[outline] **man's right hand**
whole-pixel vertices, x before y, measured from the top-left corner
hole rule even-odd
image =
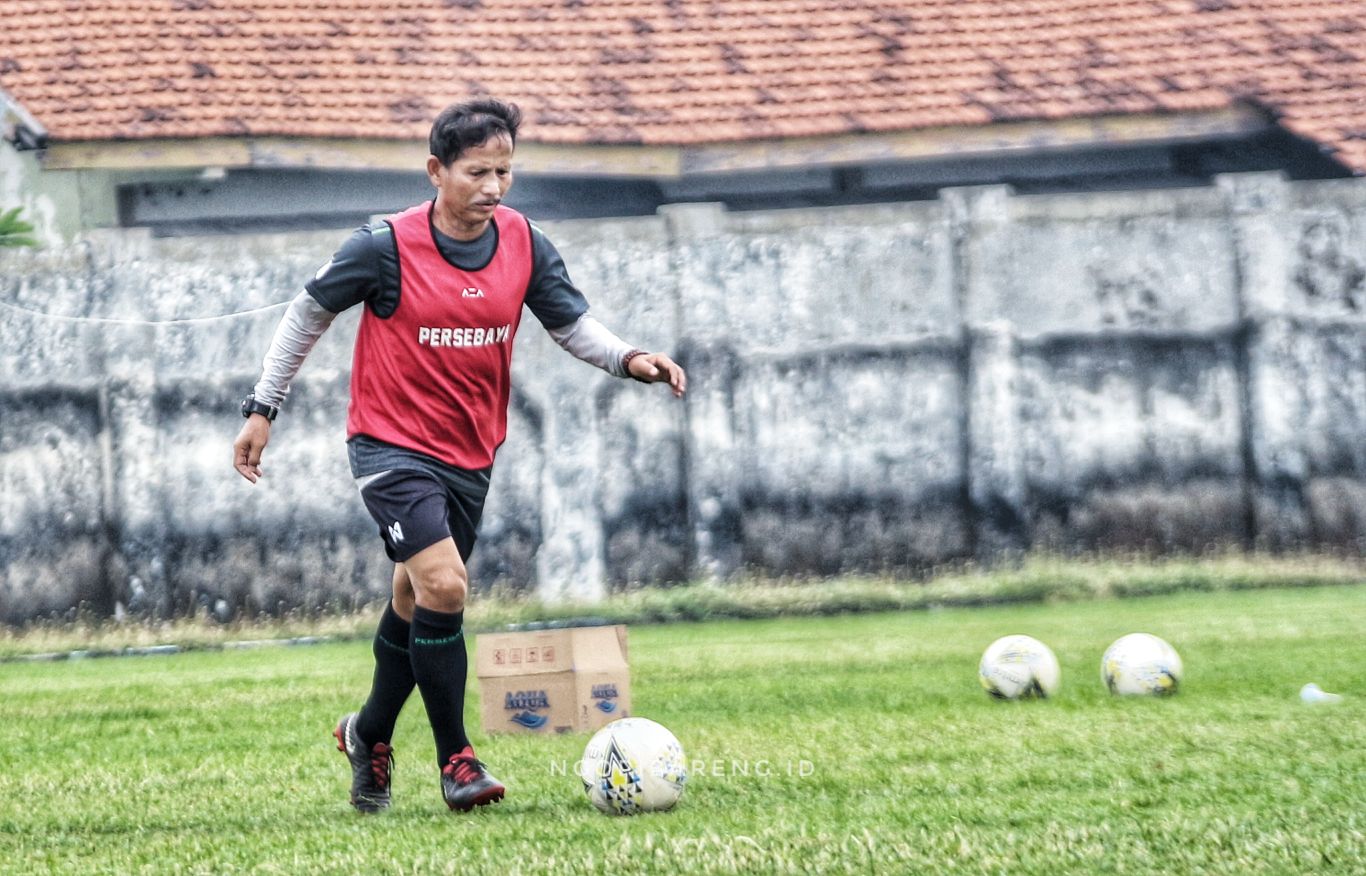
[[[260,464],[263,452],[269,440],[271,422],[266,417],[259,414],[252,414],[245,422],[234,444],[234,466],[239,474],[254,484],[263,474]]]

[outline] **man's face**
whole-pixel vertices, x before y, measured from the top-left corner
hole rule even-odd
[[[430,180],[437,190],[438,224],[443,217],[461,234],[476,234],[482,232],[512,183],[513,144],[506,135],[498,135],[481,144],[466,150],[448,166],[443,166],[435,156],[429,156],[427,168]],[[443,228],[448,234],[451,228]]]

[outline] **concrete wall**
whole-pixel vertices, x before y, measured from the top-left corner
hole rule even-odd
[[[660,388],[613,379],[564,355],[528,317],[518,341],[510,437],[501,454],[472,574],[476,588],[536,589],[547,597],[594,598],[615,587],[726,575],[748,568],[781,575],[897,570],[1031,549],[1199,551],[1214,546],[1316,547],[1359,553],[1366,545],[1366,180],[1287,184],[1277,176],[1244,175],[1201,189],[1014,198],[1004,187],[945,190],[938,202],[730,215],[710,205],[675,206],[647,219],[576,221],[546,225],[601,320],[640,346],[674,351],[690,370],[691,393],[681,404]],[[99,231],[47,251],[0,253],[0,619],[14,622],[78,605],[183,614],[219,602],[251,613],[354,603],[386,592],[389,567],[347,474],[343,439],[346,381],[357,314],[343,315],[306,364],[267,451],[264,482],[252,488],[229,467],[237,401],[253,381],[280,309],[347,232],[156,240],[136,231]]]

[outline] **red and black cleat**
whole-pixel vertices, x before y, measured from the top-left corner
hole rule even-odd
[[[489,774],[484,764],[475,757],[472,748],[467,746],[464,750],[452,756],[449,763],[442,769],[442,790],[445,801],[452,810],[468,811],[476,807],[500,801],[505,796],[505,786]]]
[[[350,797],[351,805],[359,811],[367,813],[376,813],[388,808],[390,804],[390,782],[393,758],[391,745],[381,742],[367,748],[354,729],[356,714],[352,713],[345,716],[340,720],[333,733],[337,740],[339,750],[346,755],[352,769],[352,781]]]

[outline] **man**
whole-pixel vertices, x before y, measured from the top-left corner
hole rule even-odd
[[[391,738],[398,713],[415,686],[421,693],[436,743],[444,799],[452,809],[464,811],[502,799],[506,789],[475,755],[462,721],[468,662],[462,629],[468,586],[466,564],[474,545],[495,452],[505,438],[512,346],[524,303],[564,350],[617,376],[668,384],[677,398],[686,391],[686,375],[668,356],[632,348],[592,318],[555,248],[540,230],[501,203],[512,182],[512,160],[521,113],[514,105],[485,98],[454,105],[441,112],[430,131],[427,169],[436,198],[355,232],[291,303],[265,357],[262,377],[243,404],[244,425],[234,444],[234,466],[243,477],[255,484],[270,427],[306,354],[340,311],[365,304],[355,344],[348,415],[348,458],[363,501],[378,524],[387,555],[395,562],[393,593],[374,638],[375,669],[369,697],[359,712],[343,716],[333,733],[352,766],[351,804],[363,813],[383,810],[390,804]]]

